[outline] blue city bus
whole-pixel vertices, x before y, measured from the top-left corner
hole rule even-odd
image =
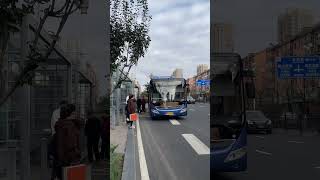
[[[211,154],[210,158],[211,172],[215,173],[224,172],[234,172],[245,171],[247,168],[247,138],[245,106],[245,95],[244,82],[241,58],[236,54],[220,54],[216,53],[214,56],[214,62],[212,62],[213,69],[212,78],[213,82],[211,86],[211,139],[211,144],[210,146]]]
[[[152,119],[178,117],[187,116],[187,103],[186,99],[188,86],[184,78],[162,77],[152,77],[149,84],[148,92],[149,112]]]

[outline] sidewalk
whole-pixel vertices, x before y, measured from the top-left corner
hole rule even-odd
[[[117,145],[118,145],[117,149],[115,150],[117,154],[118,153],[124,154],[125,152],[125,150],[127,139],[128,128],[125,122],[121,122],[120,124],[113,129],[110,130],[110,144]]]

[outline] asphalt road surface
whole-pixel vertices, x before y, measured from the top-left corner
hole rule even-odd
[[[142,179],[141,175],[148,176],[150,180],[201,180],[210,179],[210,127],[210,121],[209,114],[210,108],[209,104],[198,103],[194,105],[188,105],[188,113],[187,117],[175,119],[151,120],[148,114],[141,115],[140,118],[138,127],[136,128],[138,141],[136,144],[136,156],[139,156],[136,161],[136,167],[137,171],[136,175],[136,179]],[[143,154],[139,148],[139,130],[141,133],[141,141],[143,145]],[[140,162],[145,158],[146,165]]]
[[[304,179],[309,180],[320,180],[320,135],[305,136],[301,136],[297,134],[290,134],[290,132],[274,131],[273,135],[255,134],[250,134],[248,137],[248,168],[247,172],[235,173],[222,173],[213,175],[212,179],[217,180],[268,180],[272,179],[279,180],[300,180]]]

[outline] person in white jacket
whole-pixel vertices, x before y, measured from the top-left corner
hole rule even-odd
[[[69,103],[66,101],[62,101],[59,103],[59,107],[53,111],[51,119],[51,131],[52,137],[55,133],[55,125],[58,120],[59,120],[60,116],[60,111],[62,106],[65,106]]]

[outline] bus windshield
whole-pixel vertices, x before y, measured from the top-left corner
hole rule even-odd
[[[187,87],[185,79],[181,78],[173,78],[169,77],[169,78],[162,77],[154,78],[156,77],[152,78],[150,82],[149,95],[149,102],[156,106],[165,106],[163,105],[170,106],[174,106],[181,105],[182,101],[187,98],[186,97],[186,92],[187,94],[186,87]]]

